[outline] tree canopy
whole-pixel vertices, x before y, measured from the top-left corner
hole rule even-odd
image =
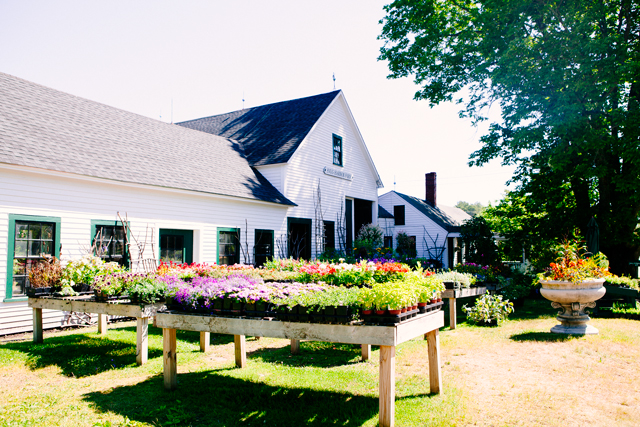
[[[501,121],[490,124],[489,132],[481,137],[482,148],[471,154],[470,165],[480,166],[498,157],[504,165],[517,165],[512,181],[519,184],[513,196],[531,198],[528,204],[541,203],[545,209],[538,221],[541,228],[559,227],[556,234],[559,239],[566,228],[578,228],[584,237],[590,217],[595,217],[600,227],[600,249],[610,258],[612,270],[621,274],[640,254],[640,234],[637,226],[640,207],[640,8],[637,0],[487,0],[397,0],[386,7],[380,39],[385,41],[379,59],[388,61],[391,79],[412,76],[419,87],[414,99],[429,101],[431,105],[454,99],[462,105],[461,116],[473,119],[474,123],[487,119],[488,108],[495,103],[501,107]]]
[[[469,203],[464,201],[460,201],[454,206],[464,211],[471,216],[475,216],[482,213],[486,208],[479,202],[473,203]]]

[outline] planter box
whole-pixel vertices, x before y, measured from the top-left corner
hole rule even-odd
[[[54,288],[52,287],[45,287],[39,288],[27,287],[26,290],[26,295],[29,297],[39,298],[40,297],[50,296],[54,293]]]

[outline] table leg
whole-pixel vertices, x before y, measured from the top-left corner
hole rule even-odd
[[[450,329],[456,329],[456,298],[449,298],[449,309],[450,325]]]
[[[201,352],[205,352],[209,351],[210,347],[210,332],[200,332],[200,350]]]
[[[436,329],[427,333],[428,354],[429,368],[429,372],[430,392],[438,394],[441,392],[442,386],[439,341],[439,330]]]
[[[371,345],[369,344],[362,344],[361,347],[361,357],[362,361],[368,361],[370,357],[371,349]]]
[[[164,386],[166,390],[173,390],[177,388],[177,356],[176,354],[177,348],[176,329],[163,328],[163,360],[164,382]]]
[[[243,368],[246,367],[246,340],[244,335],[234,335],[235,355],[236,366],[239,368]]]
[[[43,325],[42,308],[33,308],[33,342],[38,344],[43,343]]]
[[[395,346],[380,346],[379,402],[379,427],[394,427],[395,407]]]
[[[299,354],[300,350],[300,340],[295,339],[291,339],[290,342],[290,350],[291,354]]]
[[[137,365],[142,365],[146,363],[148,359],[148,336],[149,318],[137,318],[136,333],[137,331],[136,354],[136,361]]]
[[[108,318],[108,314],[99,314],[98,317],[98,330],[99,334],[104,335],[107,333],[108,327],[107,322]]]

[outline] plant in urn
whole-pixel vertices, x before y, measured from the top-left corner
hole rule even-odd
[[[561,323],[551,328],[551,332],[566,334],[598,334],[598,329],[586,323],[591,319],[585,309],[595,308],[597,300],[603,297],[606,291],[603,285],[606,279],[610,274],[608,270],[608,262],[605,255],[600,253],[594,255],[587,252],[576,243],[565,242],[561,245],[560,256],[555,263],[551,263],[544,273],[537,276],[542,287],[540,292],[543,297],[551,301],[552,307],[559,309],[557,318]]]

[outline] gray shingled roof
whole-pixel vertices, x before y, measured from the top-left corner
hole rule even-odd
[[[396,194],[402,198],[437,224],[449,232],[460,232],[460,227],[464,220],[472,218],[470,216],[460,209],[453,207],[434,207],[423,200],[407,195],[396,192]]]
[[[0,72],[0,162],[133,183],[143,184],[258,200],[294,206],[256,170],[249,165],[237,143],[224,138],[162,122],[68,94],[5,74]]]
[[[311,129],[323,113],[341,91],[337,90],[329,93],[303,98],[275,103],[209,117],[178,123],[179,125],[236,140],[242,145],[245,155],[252,166],[256,166],[283,163],[287,162]]]

